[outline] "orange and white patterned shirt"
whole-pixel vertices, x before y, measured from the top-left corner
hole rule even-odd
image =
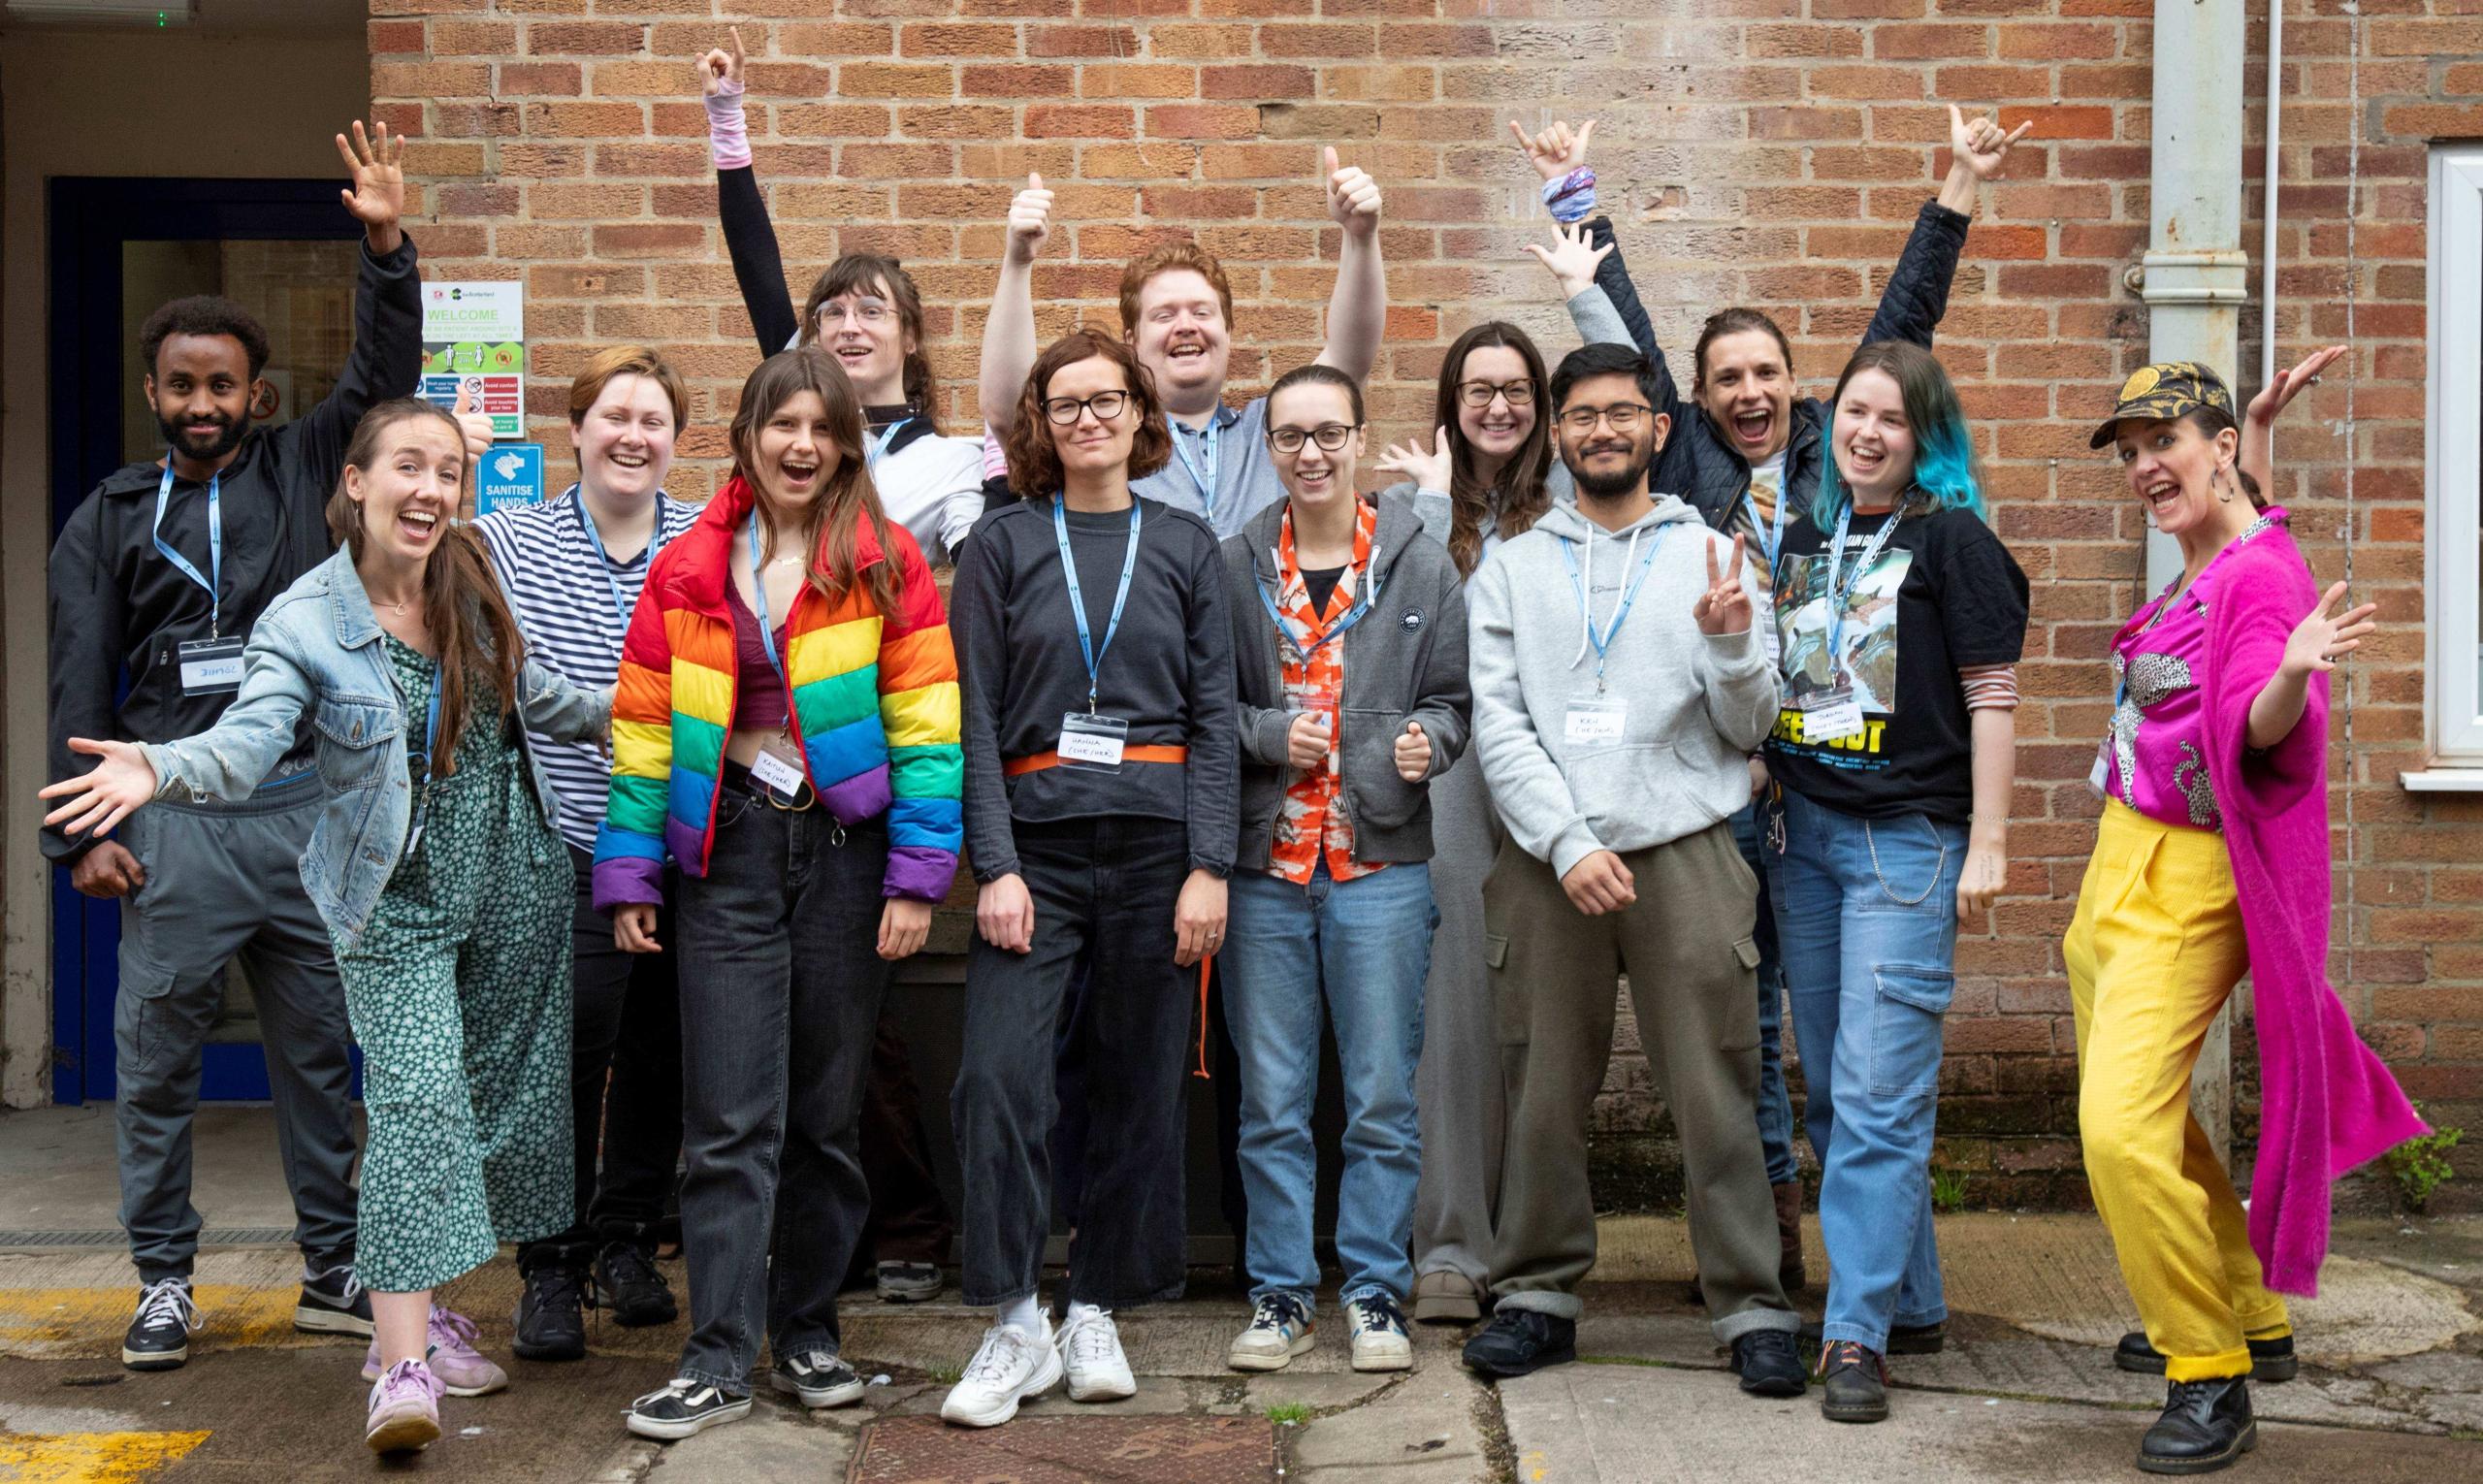
[[[1269,874],[1306,887],[1323,854],[1331,879],[1340,883],[1377,872],[1386,862],[1362,863],[1353,858],[1354,836],[1348,811],[1339,805],[1341,742],[1338,703],[1344,687],[1344,652],[1338,626],[1352,609],[1367,582],[1375,533],[1376,506],[1365,500],[1358,504],[1352,563],[1329,596],[1324,613],[1313,613],[1296,549],[1290,508],[1281,523],[1277,556],[1279,588],[1276,599],[1279,663],[1283,690],[1290,710],[1327,710],[1331,726],[1331,746],[1321,766],[1299,772],[1286,792],[1274,826]]]

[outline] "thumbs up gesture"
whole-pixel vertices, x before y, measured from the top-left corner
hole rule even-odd
[[[1012,262],[1031,263],[1048,235],[1048,220],[1053,202],[1053,191],[1045,187],[1040,174],[1029,172],[1026,186],[1015,195],[1008,217],[1006,250]]]
[[[1341,167],[1338,151],[1333,145],[1324,147],[1323,164],[1327,201],[1331,217],[1350,236],[1366,240],[1375,232],[1381,210],[1380,190],[1370,175],[1360,167]]]
[[[1394,759],[1401,778],[1407,783],[1419,783],[1429,776],[1433,759],[1433,749],[1431,741],[1418,722],[1409,720],[1394,744]]]

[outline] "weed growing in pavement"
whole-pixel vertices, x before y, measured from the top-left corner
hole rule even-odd
[[[1298,1425],[1307,1421],[1311,1415],[1311,1407],[1304,1403],[1293,1402],[1269,1404],[1264,1410],[1264,1414],[1271,1423],[1288,1426]]]
[[[2463,1128],[2435,1126],[2434,1132],[2408,1141],[2386,1153],[2386,1163],[2408,1211],[2414,1214],[2425,1213],[2430,1196],[2438,1185],[2456,1177],[2446,1154],[2459,1145],[2463,1136]],[[2416,1102],[2414,1109],[2419,1115],[2423,1106]]]
[[[1956,1213],[1967,1208],[1967,1176],[1962,1172],[1951,1170],[1933,1170],[1931,1174],[1930,1198],[1936,1211],[1940,1213]]]

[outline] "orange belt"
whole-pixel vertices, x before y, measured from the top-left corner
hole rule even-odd
[[[1130,745],[1123,750],[1124,762],[1183,763],[1186,759],[1186,747],[1179,745]],[[1062,766],[1062,759],[1055,750],[1004,760],[1004,776],[1014,777]]]

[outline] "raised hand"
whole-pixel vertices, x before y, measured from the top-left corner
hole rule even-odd
[[[1329,214],[1350,237],[1368,239],[1374,233],[1381,214],[1381,194],[1373,178],[1360,167],[1341,167],[1337,149],[1332,145],[1323,149],[1323,166]]]
[[[722,48],[712,48],[699,58],[697,68],[703,91],[709,98],[742,91],[747,55],[736,26],[730,29],[731,48],[728,52]]]
[[[2339,660],[2359,647],[2363,637],[2374,631],[2378,626],[2370,620],[2377,604],[2368,603],[2340,612],[2337,611],[2347,595],[2347,585],[2341,581],[2332,585],[2312,611],[2296,627],[2288,640],[2279,670],[2302,676],[2332,671]]]
[[[461,381],[453,412],[464,439],[468,472],[491,451],[495,438],[494,421],[491,415],[472,405],[472,395],[466,383]]]
[[[1693,605],[1693,617],[1701,632],[1713,637],[1747,632],[1753,620],[1753,605],[1742,581],[1745,554],[1746,536],[1735,534],[1728,565],[1720,569],[1714,543],[1706,544],[1708,586]]]
[[[127,742],[72,737],[67,745],[72,751],[101,758],[95,769],[83,775],[56,783],[39,791],[42,798],[65,800],[43,820],[46,826],[60,825],[69,836],[91,832],[99,837],[110,832],[120,821],[154,797],[159,780],[138,746]]]
[[[2005,164],[2010,148],[2033,129],[2033,120],[2022,121],[2015,130],[2004,133],[1993,118],[1979,115],[1971,120],[1966,118],[1956,105],[1951,104],[1952,158],[1980,179],[1987,180],[2001,177],[2005,173]]]
[[[1048,235],[1048,222],[1054,197],[1053,191],[1045,187],[1041,175],[1029,172],[1027,185],[1014,196],[1008,218],[1006,251],[1011,261],[1021,264],[1032,263]]]
[[[373,247],[383,251],[395,249],[404,202],[403,155],[403,136],[392,134],[384,121],[369,134],[359,119],[352,124],[350,141],[340,132],[335,140],[353,180],[353,187],[339,191],[345,210],[363,225]]]
[[[2348,347],[2338,343],[2314,352],[2290,369],[2278,371],[2268,384],[2251,401],[2247,408],[2247,418],[2253,425],[2269,426],[2305,388],[2316,382],[2321,372],[2347,353]]]
[[[1418,488],[1444,493],[1450,493],[1453,466],[1447,431],[1443,426],[1435,430],[1435,441],[1430,451],[1413,441],[1387,447],[1374,465],[1379,471],[1403,474],[1414,481]]]
[[[1557,120],[1543,130],[1530,133],[1515,119],[1508,121],[1509,129],[1540,177],[1547,181],[1555,180],[1585,165],[1589,143],[1596,121],[1590,119],[1573,131],[1565,121]]]
[[[1594,285],[1596,266],[1615,249],[1613,244],[1593,245],[1586,224],[1556,226],[1556,242],[1550,249],[1535,243],[1525,243],[1525,249],[1557,277],[1564,298],[1572,298]]]

